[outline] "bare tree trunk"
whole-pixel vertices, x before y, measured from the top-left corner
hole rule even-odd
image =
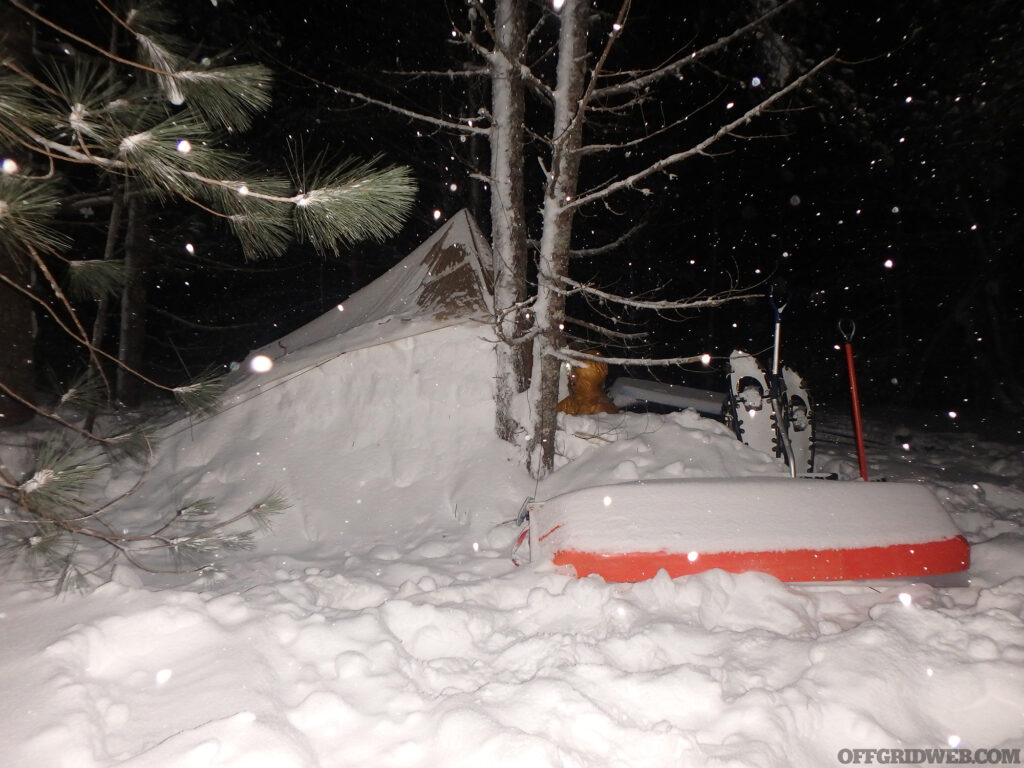
[[[25,295],[0,281],[0,376],[0,381],[20,397],[31,401],[35,374],[35,368],[33,356],[35,337],[35,320],[32,303]],[[0,390],[0,428],[22,423],[33,417],[34,411],[28,406]],[[29,268],[20,262],[9,252],[0,249],[0,272],[27,287],[29,280]]]
[[[577,190],[584,118],[580,110],[586,76],[587,15],[590,5],[584,0],[566,0],[561,10],[561,25],[554,108],[551,161],[545,189],[535,316],[534,372],[531,384],[531,401],[535,407],[529,471],[536,478],[544,477],[553,467],[557,413],[559,369],[562,361],[556,355],[561,345],[565,316],[565,301],[562,278],[567,275],[574,210],[563,205],[574,198]]]
[[[496,433],[504,440],[513,442],[520,426],[511,413],[513,397],[526,387],[525,355],[526,345],[513,343],[522,331],[519,307],[526,295],[526,232],[523,173],[524,154],[523,131],[525,104],[524,84],[520,68],[520,59],[525,42],[525,0],[497,0],[495,23],[497,37],[491,63],[492,123],[490,138],[491,160],[491,239],[495,263],[494,286],[494,304],[497,315],[499,342],[497,346]]]
[[[142,370],[146,320],[147,296],[146,275],[151,259],[151,246],[146,216],[146,202],[137,195],[129,195],[124,248],[125,268],[125,285],[122,293],[120,335],[118,358],[123,365],[117,369],[116,396],[121,403],[130,406],[138,406],[141,398],[141,381],[129,371]]]
[[[103,257],[107,261],[114,259],[116,252],[116,246],[120,235],[124,198],[123,188],[119,180],[114,180],[111,189],[111,210],[108,222],[108,228]],[[93,347],[99,349],[103,347],[103,340],[106,333],[110,312],[110,296],[106,293],[97,300],[97,309],[93,324],[91,339]],[[111,399],[112,393],[105,372],[99,366],[99,357],[90,364],[90,374],[104,383],[107,400]],[[84,427],[87,431],[92,431],[97,413],[93,407],[87,415]]]

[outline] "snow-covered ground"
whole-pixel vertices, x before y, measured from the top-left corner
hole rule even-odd
[[[516,512],[526,497],[544,498],[592,484],[641,479],[782,474],[784,468],[736,441],[722,425],[693,414],[566,417],[560,469],[536,488],[491,431],[489,345],[479,328],[456,326],[350,352],[329,365],[292,365],[287,383],[254,391],[255,376],[240,383],[220,416],[165,433],[162,454],[135,506],[214,495],[228,507],[279,486],[293,505],[255,552],[233,555],[217,578],[159,585],[126,568],[89,594],[52,598],[44,587],[7,580],[0,586],[0,754],[4,768],[213,768],[285,768],[487,766],[737,766],[785,768],[838,765],[854,759],[853,748],[1024,749],[1024,452],[1020,443],[986,441],[982,436],[922,431],[887,419],[868,423],[870,466],[875,476],[922,482],[935,493],[974,546],[969,585],[794,586],[757,573],[709,572],[673,581],[662,575],[642,584],[610,584],[510,562]],[[858,465],[839,409],[822,423],[818,468],[855,479]]]

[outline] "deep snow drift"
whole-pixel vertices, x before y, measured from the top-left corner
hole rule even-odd
[[[144,492],[133,497],[134,514],[170,495],[179,501],[213,494],[223,506],[239,506],[276,486],[294,504],[255,552],[230,557],[217,578],[159,586],[126,569],[90,594],[51,599],[43,587],[7,580],[0,587],[0,748],[5,768],[173,767],[328,768],[347,766],[773,766],[836,766],[842,748],[1024,748],[1024,456],[1019,445],[988,443],[967,435],[911,435],[909,450],[891,441],[892,425],[872,431],[872,469],[877,475],[921,481],[936,494],[974,545],[971,582],[963,587],[793,586],[761,574],[714,571],[673,581],[663,576],[631,586],[513,565],[508,556],[517,532],[510,522],[526,497],[546,498],[578,487],[632,479],[782,475],[785,467],[737,442],[724,426],[692,413],[564,418],[560,468],[537,488],[492,434],[492,354],[486,326],[459,325],[418,333],[324,361],[291,359],[288,376],[264,387],[255,376],[239,383],[219,416],[170,428]],[[820,467],[852,479],[858,470],[848,442],[822,433]],[[750,528],[764,524],[752,507]]]

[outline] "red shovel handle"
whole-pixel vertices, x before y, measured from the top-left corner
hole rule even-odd
[[[852,344],[852,340],[855,330],[855,324],[849,320],[849,331],[844,327],[845,323],[840,322],[839,327],[845,341],[845,351],[852,403],[853,423],[859,461],[860,473],[863,480],[868,481],[868,473],[864,443],[862,423]]]

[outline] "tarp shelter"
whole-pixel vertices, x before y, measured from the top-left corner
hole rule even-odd
[[[220,410],[209,418],[176,423],[162,436],[160,462],[170,462],[176,496],[183,500],[212,496],[220,506],[238,509],[277,488],[294,507],[267,545],[291,551],[314,542],[341,547],[357,533],[362,541],[394,539],[395,510],[432,509],[433,520],[406,520],[412,528],[443,524],[508,494],[493,467],[516,467],[505,459],[511,447],[494,437],[495,338],[492,330],[491,255],[487,242],[468,212],[459,211],[420,246],[376,280],[313,321],[251,353],[231,376]],[[387,510],[367,509],[362,505],[366,488],[374,488],[374,499]],[[134,498],[145,503],[165,503],[148,490]],[[525,473],[507,470],[507,481],[518,484]]]
[[[472,320],[487,321],[493,314],[493,262],[489,245],[469,212],[463,209],[446,222],[426,241],[384,274],[324,314],[292,332],[250,353],[242,370],[251,371],[253,357],[264,356],[278,364],[298,351],[316,349],[326,358],[367,345],[385,343],[422,331],[424,320],[433,328]],[[275,380],[283,371],[278,371],[266,379]],[[309,365],[309,355],[303,355],[303,363]]]

